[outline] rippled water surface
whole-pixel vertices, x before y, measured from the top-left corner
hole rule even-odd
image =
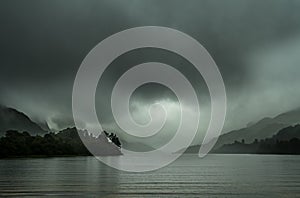
[[[0,197],[11,196],[40,196],[44,195],[51,196],[64,196],[117,197],[205,197],[288,197],[300,197],[300,156],[255,155],[210,155],[203,159],[199,159],[196,155],[184,155],[172,164],[159,170],[146,173],[131,173],[118,171],[104,165],[93,157],[40,158],[34,159],[18,159],[0,160]]]

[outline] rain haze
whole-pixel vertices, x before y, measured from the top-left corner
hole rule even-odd
[[[236,0],[220,1],[216,0],[204,1],[146,1],[142,0],[96,1],[72,1],[72,5],[67,1],[33,1],[29,4],[24,1],[11,1],[0,2],[0,55],[1,59],[0,76],[0,103],[17,109],[24,112],[37,122],[46,122],[54,132],[74,125],[72,114],[72,89],[77,70],[85,57],[92,48],[104,39],[113,34],[126,29],[141,26],[162,26],[177,29],[193,37],[205,47],[217,64],[224,80],[227,93],[227,115],[223,133],[240,128],[266,117],[271,117],[300,107],[300,64],[300,1],[294,0],[283,1],[279,0],[252,1]],[[171,65],[179,70],[190,80],[196,91],[201,107],[201,119],[198,135],[193,144],[199,144],[207,126],[210,115],[210,102],[209,93],[201,74],[184,58],[167,51],[147,48],[131,51],[117,58],[105,72],[99,82],[96,97],[96,104],[98,116],[105,129],[120,132],[114,120],[110,107],[110,94],[115,82],[127,69],[144,62],[161,62]],[[177,97],[166,87],[153,83],[139,87],[132,96],[130,109],[135,122],[144,123],[149,122],[148,107],[158,101],[164,104],[168,111],[167,124],[159,136],[160,143],[155,136],[150,142],[159,145],[173,135],[178,124],[179,114]],[[83,128],[96,123],[81,123]],[[190,111],[192,117],[194,107],[186,106]]]

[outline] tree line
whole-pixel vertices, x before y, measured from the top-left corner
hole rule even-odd
[[[5,136],[0,138],[0,158],[19,156],[87,156],[91,155],[90,153],[82,142],[79,134],[75,128],[69,128],[57,133],[49,133],[42,136],[38,135],[34,136],[31,135],[27,132],[19,132],[15,130],[10,130],[6,132]],[[105,132],[106,137],[119,148],[121,147],[121,143],[118,138],[114,133],[110,133]],[[99,143],[99,139],[90,135],[86,131],[82,131],[82,137],[88,138],[88,141],[96,144]]]
[[[222,147],[214,151],[216,153],[230,153],[235,154],[233,153],[248,154],[296,154],[300,154],[300,139],[296,138],[293,138],[289,140],[280,140],[272,138],[269,138],[261,140],[254,139],[256,140],[251,143],[246,144],[244,140],[238,141],[233,142],[235,143],[223,145]]]

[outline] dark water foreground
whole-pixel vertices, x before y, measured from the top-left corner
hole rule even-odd
[[[0,160],[0,197],[13,196],[64,196],[117,197],[197,197],[280,197],[299,197],[300,193],[300,156],[258,155],[210,155],[203,159],[199,159],[194,155],[185,155],[169,166],[159,170],[147,173],[131,173],[118,171],[104,165],[93,157],[40,158],[34,159],[16,159]]]

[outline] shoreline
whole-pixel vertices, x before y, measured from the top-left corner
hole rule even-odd
[[[67,158],[76,157],[96,157],[92,155],[31,155],[29,156],[16,156],[0,157],[0,160],[19,159],[28,159],[53,158],[60,158],[69,157]],[[288,153],[286,154],[268,153],[210,153],[207,155],[244,155],[263,156],[276,156],[274,155],[281,156],[300,156],[300,154],[292,154]],[[106,155],[102,156],[98,156],[101,157],[114,157],[123,156],[121,155]],[[197,153],[185,153],[182,155],[197,155]]]

